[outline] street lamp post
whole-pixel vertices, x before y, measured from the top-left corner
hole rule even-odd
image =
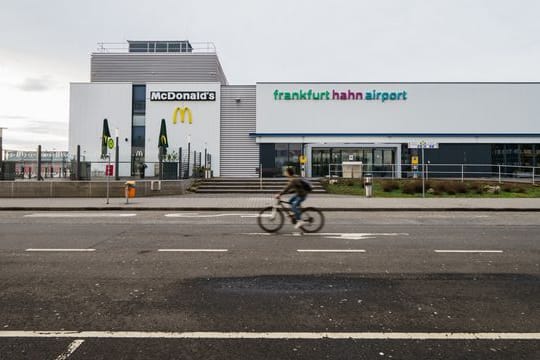
[[[115,139],[116,143],[115,156],[115,180],[119,180],[120,179],[119,176],[119,130],[117,127],[115,130]]]
[[[54,157],[56,149],[57,148],[53,148],[53,150],[51,154],[51,178],[54,178]]]
[[[191,135],[188,135],[187,140],[188,144],[187,145],[187,178],[191,177],[190,176],[189,172],[190,162],[190,149]]]

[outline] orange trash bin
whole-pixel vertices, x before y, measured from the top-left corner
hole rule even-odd
[[[136,195],[135,181],[128,181],[126,182],[125,183],[125,194],[126,202],[127,202],[129,198],[134,198]]]

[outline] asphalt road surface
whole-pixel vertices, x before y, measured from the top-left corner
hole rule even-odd
[[[540,221],[538,213],[458,212],[326,213],[327,223],[319,235],[298,235],[289,223],[276,236],[263,233],[258,227],[253,213],[94,212],[0,212],[0,359],[399,359],[540,359]]]

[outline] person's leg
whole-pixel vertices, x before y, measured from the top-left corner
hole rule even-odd
[[[302,198],[297,195],[295,195],[291,197],[289,201],[291,204],[291,209],[295,215],[295,219],[299,221],[301,217],[301,213],[299,205],[300,204],[302,200],[300,199]]]
[[[297,215],[296,218],[297,220],[301,220],[301,204],[305,201],[306,197],[304,196],[297,196],[297,202],[296,200],[297,205],[296,206],[297,210],[297,214],[295,213]]]

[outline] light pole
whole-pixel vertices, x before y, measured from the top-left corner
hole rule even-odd
[[[119,130],[117,127],[115,130],[115,140],[116,144],[115,153],[115,180],[119,180],[119,140]]]
[[[53,148],[53,150],[51,154],[51,178],[54,178],[54,157],[56,150],[56,148]]]
[[[187,161],[187,178],[191,177],[190,176],[189,170],[190,164],[190,148],[191,136],[192,135],[188,134],[187,139],[188,144],[187,145],[187,156],[188,154]]]
[[[425,195],[425,165],[424,154],[424,150],[426,143],[425,141],[420,141],[421,150],[422,158],[422,196],[424,199]]]

